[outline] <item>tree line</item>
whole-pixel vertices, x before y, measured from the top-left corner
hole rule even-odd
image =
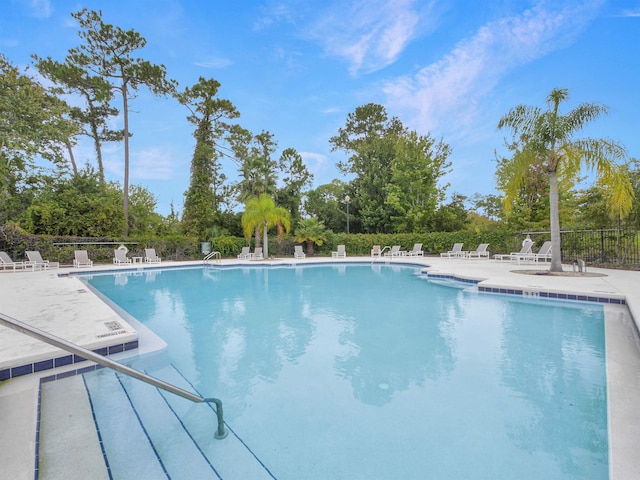
[[[220,82],[212,78],[199,78],[195,84],[182,89],[163,67],[137,57],[147,42],[138,32],[103,23],[102,13],[85,9],[71,15],[78,21],[80,43],[61,60],[33,55],[34,69],[49,82],[47,86],[0,55],[0,224],[12,223],[33,234],[124,237],[131,235],[185,235],[203,240],[224,236],[255,236],[257,246],[274,226],[280,235],[292,231],[296,241],[305,243],[310,251],[332,232],[344,232],[348,221],[350,233],[409,233],[469,230],[479,232],[505,228],[516,231],[568,228],[604,228],[625,225],[637,228],[639,219],[636,193],[640,187],[638,161],[628,160],[625,148],[612,140],[574,138],[587,123],[608,112],[605,106],[584,103],[564,116],[559,107],[568,97],[568,90],[554,89],[547,99],[547,110],[519,105],[502,117],[497,127],[509,130],[513,137],[504,141],[510,156],[494,158],[498,194],[465,197],[453,191],[449,196],[443,178],[451,169],[451,147],[442,140],[406,128],[398,118],[390,117],[383,106],[371,103],[356,108],[329,141],[332,149],[347,156],[337,167],[350,181],[335,180],[312,190],[312,176],[294,147],[279,150],[277,141],[269,131],[251,132],[239,124],[240,113],[230,100],[219,97]],[[128,125],[131,103],[141,89],[176,100],[184,106],[195,140],[183,210],[163,216],[155,212],[156,198],[149,190],[129,183],[129,143],[135,140]],[[123,184],[104,180],[103,146],[113,142],[124,143]],[[78,167],[73,151],[83,135],[93,144],[95,163]],[[584,165],[596,172],[596,182],[588,188],[580,188]],[[235,162],[239,179],[232,183],[222,172],[222,162]],[[64,99],[70,94],[82,99],[82,106],[70,106]],[[122,129],[111,127],[118,116],[122,116]]]

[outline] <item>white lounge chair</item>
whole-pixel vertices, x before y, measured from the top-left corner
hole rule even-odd
[[[25,251],[28,260],[26,263],[27,265],[31,265],[33,269],[50,269],[59,268],[59,262],[51,262],[47,260],[43,260],[41,255],[39,251]]]
[[[12,260],[6,252],[2,251],[0,254],[0,265],[2,268],[4,270],[11,267],[14,271],[18,268],[25,269],[25,264],[23,261],[15,262]]]
[[[338,245],[337,247],[337,251],[333,252],[332,253],[332,258],[346,258],[346,254],[345,245]]]
[[[512,252],[508,254],[498,254],[494,255],[494,259],[500,261],[508,260],[512,262],[516,261],[519,263],[523,261],[535,260],[532,253],[532,246],[533,242],[524,241],[521,250],[518,252]]]
[[[161,262],[161,258],[157,256],[157,255],[154,248],[147,248],[149,249],[145,249],[145,257],[144,261],[148,263],[159,263]]]
[[[294,247],[294,258],[299,259],[304,259],[305,257],[305,253],[304,253],[301,245],[297,245],[295,246]]]
[[[254,253],[253,254],[249,254],[251,255],[250,259],[253,260],[262,260],[264,259],[262,246],[254,249]]]
[[[371,257],[380,257],[381,255],[381,249],[380,245],[374,245],[371,251]]]
[[[406,253],[407,256],[423,256],[422,245],[421,243],[415,243],[413,249],[407,252]]]
[[[462,251],[463,243],[455,243],[452,249],[446,252],[442,252],[441,255],[442,258],[459,258],[465,255],[465,252]]]
[[[400,250],[401,246],[399,245],[393,245],[390,250],[384,253],[384,256],[393,257],[402,255],[402,253]]]
[[[86,250],[76,250],[74,253],[74,259],[73,263],[75,268],[85,267],[89,267],[93,266],[93,261],[88,258],[88,254]]]
[[[113,263],[117,265],[127,264],[131,263],[131,259],[126,256],[127,252],[125,249],[124,249],[119,248],[114,250],[114,254]]]
[[[244,246],[246,247],[242,247],[241,253],[236,257],[239,259],[245,259],[247,260],[251,258],[250,247],[248,246]]]
[[[489,253],[487,250],[488,245],[489,247],[489,243],[482,243],[484,244],[479,244],[475,251],[470,251],[467,253],[466,258],[483,258],[489,259]]]
[[[540,260],[546,261],[551,259],[551,251],[552,245],[551,241],[545,241],[537,253],[533,254],[534,261],[537,263]]]

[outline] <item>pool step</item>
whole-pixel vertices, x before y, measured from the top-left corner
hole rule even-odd
[[[38,480],[60,479],[71,480],[82,480],[90,478],[94,480],[110,480],[101,449],[91,411],[91,407],[82,377],[75,375],[60,380],[42,383],[41,388],[40,432]]]
[[[184,479],[270,479],[274,478],[239,439],[231,431],[225,439],[219,440],[214,438],[217,422],[214,410],[207,404],[196,404],[177,396],[157,389],[140,381],[106,370],[84,375],[102,438],[104,448],[114,479],[124,478],[149,479],[163,478]],[[194,390],[172,366],[167,367],[147,373],[189,391]]]

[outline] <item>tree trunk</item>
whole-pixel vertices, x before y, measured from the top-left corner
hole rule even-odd
[[[266,221],[264,223],[264,247],[263,254],[265,259],[268,259],[269,255],[268,254],[268,236],[267,238],[268,230],[268,225]]]
[[[71,143],[67,141],[68,142],[65,142],[68,152],[74,175],[78,174],[77,166],[75,160]]]
[[[307,240],[307,254],[309,255],[313,255],[314,253],[314,242],[311,240]]]
[[[98,168],[98,172],[100,181],[103,185],[105,182],[104,171],[103,160],[102,162],[101,143],[99,137],[99,133],[96,128],[94,124],[91,124],[91,130],[94,142],[94,146]]]
[[[549,178],[550,182],[549,189],[550,211],[550,224],[552,248],[551,253],[551,259],[550,272],[562,272],[563,270],[561,260],[561,240],[559,216],[559,202],[557,178],[557,173],[554,171],[549,173]]]
[[[129,198],[129,136],[128,113],[128,103],[127,86],[125,82],[122,87],[123,107],[124,131],[124,174],[123,197],[123,205],[125,224],[124,236],[127,237],[129,228],[128,222]]]
[[[255,232],[255,248],[260,248],[261,244],[261,240],[259,227],[257,226],[256,225]]]

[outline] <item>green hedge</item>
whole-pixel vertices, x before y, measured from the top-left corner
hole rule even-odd
[[[512,232],[487,232],[480,234],[469,231],[461,231],[459,232],[439,232],[407,234],[349,234],[343,233],[332,235],[325,244],[317,249],[318,255],[329,255],[336,250],[338,244],[344,244],[348,255],[370,255],[371,249],[373,245],[387,246],[400,245],[402,250],[411,250],[416,243],[422,243],[425,254],[437,255],[451,249],[454,243],[463,243],[463,250],[475,250],[480,243],[489,243],[488,250],[492,253],[506,253],[519,249],[519,239]]]
[[[129,256],[144,256],[144,248],[155,248],[157,255],[166,260],[195,260],[204,258],[199,239],[183,235],[174,235],[166,237],[108,238],[68,237],[32,235],[26,233],[14,225],[5,225],[0,228],[0,250],[5,251],[16,260],[24,260],[26,250],[39,250],[43,258],[63,264],[73,264],[74,250],[80,249],[87,250],[90,258],[97,263],[111,263],[113,256],[113,251],[121,242],[129,249]],[[412,250],[414,243],[422,243],[425,254],[436,254],[450,250],[454,243],[462,242],[465,250],[473,250],[481,243],[489,243],[490,253],[506,253],[519,250],[521,238],[510,232],[487,232],[480,234],[469,231],[459,232],[437,232],[422,234],[363,234],[329,233],[327,240],[322,246],[316,247],[315,256],[330,256],[332,251],[336,251],[337,245],[344,244],[348,255],[369,255],[373,245],[387,246],[400,245],[403,250]],[[243,246],[254,248],[254,238],[249,241],[240,237],[223,236],[211,239],[211,251],[220,251],[222,258],[233,258],[240,252]],[[269,256],[292,257],[295,243],[291,237],[279,238],[275,236],[269,238]]]

